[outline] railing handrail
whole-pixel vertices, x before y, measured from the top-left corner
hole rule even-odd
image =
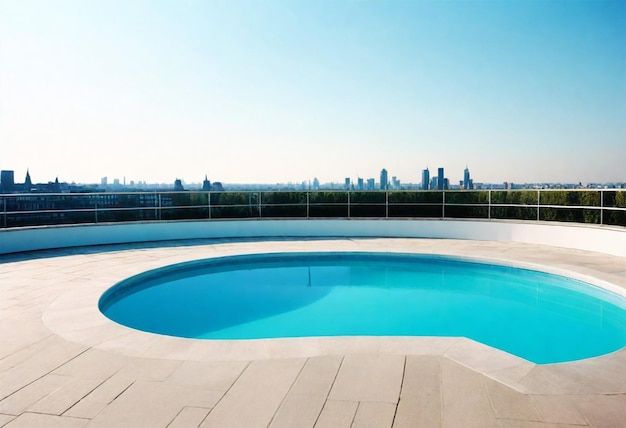
[[[55,222],[55,216],[67,216],[71,223],[71,215],[85,215],[80,219],[75,219],[77,223],[185,219],[184,215],[169,217],[171,212],[188,213],[197,210],[199,219],[229,218],[220,216],[221,210],[242,210],[234,218],[277,218],[294,217],[317,218],[321,217],[344,218],[382,218],[411,217],[410,213],[401,213],[397,209],[414,210],[413,218],[450,218],[511,219],[528,220],[528,214],[509,218],[496,210],[506,209],[530,209],[536,212],[534,220],[560,221],[559,213],[579,211],[565,222],[582,218],[584,223],[605,224],[609,212],[616,220],[609,219],[611,225],[626,226],[626,189],[490,189],[468,190],[380,190],[330,189],[326,190],[303,190],[175,191],[168,190],[128,192],[42,193],[0,194],[3,228],[9,228],[43,224],[69,224],[67,220]],[[125,217],[111,220],[107,213],[127,213],[131,212],[146,213],[135,218]],[[514,201],[519,197],[506,198],[492,196],[500,193],[511,195],[528,193],[527,201]],[[598,195],[586,201],[579,197],[569,198],[572,193],[586,194],[591,192]],[[402,195],[428,195],[441,194],[434,199],[413,197],[402,200]],[[555,202],[554,198],[546,196],[554,191],[566,194]],[[381,210],[375,215],[362,211],[368,208]],[[369,201],[365,195],[384,194]],[[230,201],[224,201],[229,195],[240,195]],[[332,210],[330,214],[319,214],[322,209]],[[40,220],[31,220],[32,225],[26,220],[40,215]],[[295,196],[286,200],[282,196],[290,194]],[[189,203],[185,204],[180,199],[186,197]],[[465,195],[470,201],[464,200],[458,195]],[[459,208],[467,209],[465,213],[459,213]],[[472,201],[476,194],[483,195]],[[346,195],[342,196],[323,197],[327,195]],[[607,196],[614,199],[609,204]],[[272,195],[281,195],[274,199]]]

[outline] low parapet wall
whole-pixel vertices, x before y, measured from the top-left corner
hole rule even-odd
[[[404,219],[400,220],[378,219],[295,219],[291,220],[230,220],[122,223],[38,227],[0,230],[0,254],[4,254],[47,249],[96,245],[132,243],[188,239],[222,238],[307,237],[399,237],[459,239],[494,241],[509,241],[540,244],[591,251],[626,257],[626,229],[617,227],[593,226],[571,223],[546,223],[515,221]]]

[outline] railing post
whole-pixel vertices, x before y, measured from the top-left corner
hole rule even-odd
[[[159,221],[162,220],[162,196],[159,192],[158,197],[158,219]]]
[[[3,208],[4,218],[3,223],[5,229],[7,226],[7,209],[6,198],[3,198]]]
[[[603,225],[603,220],[604,206],[603,201],[604,203],[604,191],[602,188],[600,191],[601,204],[600,202],[600,224]]]
[[[491,217],[491,208],[492,210],[491,201],[491,190],[493,189],[489,189],[488,192],[488,218],[490,221]]]
[[[348,219],[351,218],[351,204],[350,195],[350,191],[347,191],[347,217]]]
[[[258,206],[259,214],[259,218],[262,218],[262,193],[263,192],[259,191],[258,200]]]
[[[208,208],[208,219],[211,219],[211,194],[210,190],[207,194],[208,200],[207,204]]]
[[[537,221],[541,220],[540,219],[540,196],[541,194],[540,189],[537,189]]]
[[[385,192],[385,218],[387,218],[388,220],[389,214],[389,192],[387,189]]]
[[[442,190],[442,218],[445,218],[445,190]]]
[[[94,205],[94,210],[95,222],[97,225],[98,221],[98,197],[96,194],[96,197]]]
[[[307,191],[306,194],[306,218],[309,219],[310,217],[310,191]]]

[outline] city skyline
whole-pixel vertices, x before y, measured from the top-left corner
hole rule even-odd
[[[169,183],[177,177],[187,182],[201,181],[205,174],[227,183],[322,181],[377,177],[383,167],[403,182],[420,183],[423,168],[444,166],[452,183],[458,183],[467,164],[479,182],[626,182],[626,57],[626,3],[618,1],[486,2],[438,2],[328,1],[297,3],[286,1],[192,2],[155,1],[151,3],[58,1],[0,1],[0,169],[15,171],[16,180],[22,180],[29,168],[35,182],[54,180],[99,183],[102,177]]]

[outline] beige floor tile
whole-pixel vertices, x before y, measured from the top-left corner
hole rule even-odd
[[[201,427],[217,427],[221,428],[238,427],[266,427],[270,422],[302,369],[306,360],[302,359],[287,359],[283,360],[274,360],[256,361],[249,365],[236,382],[210,413]]]
[[[11,421],[16,418],[16,416],[3,414],[0,414],[0,427],[2,427],[9,423]]]
[[[302,394],[314,396],[320,396],[326,398],[336,377],[342,361],[342,357],[336,356],[325,356],[323,357],[313,357],[308,359],[292,388],[289,394]]]
[[[148,382],[142,381],[135,383],[108,405],[89,423],[89,427],[112,427],[117,426],[140,427],[164,427],[176,417],[184,407],[195,407],[212,408],[222,395],[208,391],[199,391],[178,387],[161,382]]]
[[[361,402],[358,407],[353,422],[352,428],[391,428],[394,420],[394,416],[396,409],[396,405],[389,403]]]
[[[294,394],[290,392],[287,396],[278,410],[270,424],[270,428],[291,428],[295,427],[302,428],[310,428],[314,426],[321,412],[326,400],[325,396],[321,395],[314,395]]]
[[[497,422],[482,382],[482,375],[443,357],[442,362],[442,396],[443,400],[442,417],[444,427],[480,427],[484,428],[497,426]]]
[[[576,397],[576,407],[581,411],[592,427],[597,428],[608,428],[626,426],[626,395],[606,395],[602,396],[580,396]]]
[[[483,381],[495,415],[497,418],[510,419],[517,419],[531,421],[540,421],[539,416],[529,397],[487,377],[483,377]]]
[[[394,420],[394,428],[425,427],[436,427],[441,426],[442,397],[441,392],[441,356],[407,356],[404,376],[401,393]]]
[[[314,427],[317,428],[351,428],[357,409],[359,402],[343,401],[327,400]]]
[[[376,356],[348,355],[344,358],[338,374],[328,397],[333,400],[361,402],[360,401],[384,402],[396,404],[398,402],[404,369],[404,356],[386,356],[382,355]]]
[[[576,405],[578,400],[576,396],[548,395],[534,395],[529,397],[537,410],[540,420],[544,422],[576,424],[587,424],[587,421]]]
[[[184,407],[181,411],[175,418],[168,426],[168,428],[183,428],[198,427],[209,413],[210,409],[195,407]]]
[[[50,428],[80,428],[86,426],[89,420],[67,417],[30,413],[23,413],[3,427],[5,428],[37,428],[41,427]]]
[[[219,391],[224,392],[229,389],[249,364],[246,362],[210,362],[206,363],[191,361],[186,361],[181,363],[166,381],[176,385],[191,388]]]

